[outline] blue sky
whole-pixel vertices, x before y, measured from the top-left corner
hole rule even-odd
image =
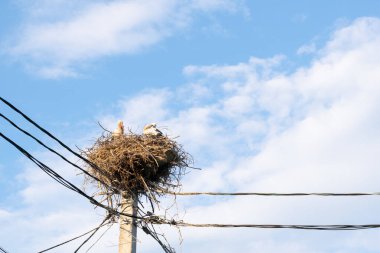
[[[119,118],[134,131],[139,132],[146,123],[157,122],[159,127],[170,136],[175,136],[194,157],[196,166],[204,168],[201,172],[194,172],[183,179],[183,190],[208,191],[254,191],[273,192],[378,191],[380,127],[379,119],[380,80],[380,2],[375,0],[300,1],[164,0],[107,0],[86,1],[10,0],[0,2],[0,94],[20,108],[71,146],[87,147],[100,132],[98,121],[111,130]],[[84,200],[62,188],[24,159],[4,141],[0,141],[0,225],[0,245],[12,252],[34,252],[81,233],[98,223],[101,213]],[[202,198],[178,199],[180,217],[191,222],[308,224],[351,223],[379,223],[376,217],[380,207],[374,197],[343,199],[303,198],[292,199],[234,198]],[[172,243],[184,252],[229,252],[233,250],[241,252],[379,252],[378,230],[359,232],[320,232],[257,230],[206,230],[183,229],[183,244],[179,246],[176,231],[164,227]],[[76,171],[43,150],[1,121],[1,131],[10,136],[79,185],[82,179]],[[116,251],[117,229],[111,229],[92,252]],[[1,104],[0,110],[50,144],[55,145]],[[157,252],[157,245],[140,233],[141,242],[138,247],[144,252]],[[55,251],[69,252],[76,244]]]

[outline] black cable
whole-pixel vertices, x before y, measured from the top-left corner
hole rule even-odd
[[[1,247],[0,246],[0,251],[3,253],[9,253]]]
[[[81,244],[74,252],[75,253],[77,253],[80,249],[82,247],[89,241],[102,226],[110,217],[109,215],[108,217],[106,217],[98,227],[93,231],[89,237],[84,240]]]
[[[358,230],[369,229],[380,228],[380,224],[375,224],[353,225],[292,225],[258,224],[197,224],[181,222],[176,222],[172,225],[183,227],[196,227],[200,228],[200,227],[204,228],[208,227],[227,228],[256,228],[279,229],[290,229],[311,230]]]
[[[96,165],[87,159],[76,152],[74,151],[60,140],[48,131],[35,122],[25,114],[8,101],[1,97],[0,96],[0,101],[1,101],[13,110],[17,112],[19,114],[29,122],[39,129],[41,131],[57,142],[63,147],[70,152],[79,158],[84,161],[95,169],[97,170],[103,175],[107,176],[107,173]]]
[[[222,196],[335,196],[333,197],[342,196],[380,196],[380,192],[366,193],[274,193],[252,192],[178,192],[164,191],[161,193],[165,193],[178,196],[190,196],[201,195]]]
[[[63,185],[69,189],[78,193],[89,200],[91,203],[104,209],[108,211],[112,214],[123,215],[131,218],[142,219],[144,219],[141,217],[124,213],[125,212],[120,212],[111,208],[100,203],[92,197],[88,195],[73,184],[61,176],[49,167],[37,159],[20,146],[0,132],[0,136],[12,145],[24,155],[34,163],[47,174],[54,179],[54,180]]]
[[[145,224],[140,224],[141,228],[144,232],[152,237],[161,247],[164,251],[166,253],[175,253],[174,249],[169,245],[165,245],[165,243],[160,239],[158,235],[154,230],[153,225],[152,228],[150,228],[148,223],[143,223]]]
[[[92,175],[82,168],[74,163],[70,161],[65,157],[53,149],[49,147],[41,141],[31,134],[25,130],[20,127],[15,123],[11,120],[1,113],[0,112],[0,117],[1,117],[18,130],[31,138],[39,144],[51,152],[55,154],[68,163],[78,169],[84,173],[88,176],[99,182],[108,188],[110,188],[114,190],[118,193],[120,193],[120,190],[114,187],[107,185],[105,182],[98,178]]]
[[[104,219],[100,225],[95,228],[91,229],[91,230],[84,233],[80,235],[70,239],[66,241],[53,246],[41,251],[40,251],[36,253],[41,253],[46,252],[53,249],[61,246],[68,243],[78,239],[86,235],[95,231],[95,232],[99,230],[102,227],[106,225],[108,225],[109,224],[104,222],[108,219],[107,218],[105,219]]]

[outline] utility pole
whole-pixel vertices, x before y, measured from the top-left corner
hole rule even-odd
[[[121,215],[119,220],[120,220],[119,248],[119,253],[136,253],[136,246],[137,234],[136,219],[134,218],[123,216]],[[121,199],[122,197],[121,204],[121,212],[135,216],[137,215],[137,195],[134,196],[122,194]]]

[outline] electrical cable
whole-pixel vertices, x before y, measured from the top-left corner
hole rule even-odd
[[[0,96],[0,101],[1,101],[13,110],[19,114],[25,119],[40,130],[41,131],[57,142],[63,147],[71,153],[75,155],[77,157],[84,161],[95,169],[97,170],[104,175],[107,176],[105,171],[100,168],[95,164],[90,161],[73,150],[52,134],[34,121],[20,110],[8,101],[1,97]]]
[[[3,253],[9,253],[1,247],[0,246],[0,251]]]
[[[94,230],[90,235],[88,238],[86,238],[74,252],[75,253],[77,253],[80,249],[82,247],[89,241],[102,226],[110,217],[109,215],[108,217],[106,217],[98,227],[94,229]]]
[[[118,193],[120,193],[120,190],[107,184],[103,181],[89,173],[85,170],[76,164],[72,162],[62,155],[55,150],[49,147],[44,143],[28,132],[20,127],[15,123],[11,120],[1,113],[0,112],[0,116],[4,119],[15,128],[24,134],[31,138],[39,144],[51,152],[55,154],[68,163],[81,171],[88,176],[104,185],[105,187],[110,188],[114,190]]]
[[[342,196],[340,197],[351,196],[380,196],[380,192],[366,193],[362,193],[358,192],[354,193],[321,193],[323,192],[317,193],[275,193],[253,192],[178,192],[164,191],[161,193],[165,193],[178,196],[192,196],[201,195],[222,196],[324,196],[328,197],[329,196],[335,197]]]
[[[46,252],[53,249],[58,247],[63,246],[63,245],[78,239],[84,236],[93,232],[99,231],[98,230],[102,227],[107,225],[109,224],[104,222],[108,219],[107,218],[105,219],[104,219],[100,225],[95,228],[91,229],[91,230],[84,233],[80,235],[63,242],[56,245],[50,247],[44,250],[38,252],[36,253],[41,253]]]
[[[288,225],[266,224],[197,224],[181,222],[173,222],[173,225],[184,227],[191,227],[204,228],[208,227],[227,228],[255,228],[278,229],[290,229],[311,230],[358,230],[369,229],[380,228],[380,224],[375,224],[353,225]]]
[[[132,218],[140,219],[144,219],[145,218],[141,217],[121,212],[120,212],[102,204],[96,200],[92,197],[88,195],[73,184],[61,176],[49,167],[37,159],[20,146],[13,141],[2,133],[0,131],[0,137],[1,137],[13,146],[34,163],[42,170],[56,181],[64,186],[69,189],[78,193],[89,200],[91,203],[108,211],[113,214],[122,215]]]

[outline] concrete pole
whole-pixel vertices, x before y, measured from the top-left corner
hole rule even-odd
[[[119,246],[119,253],[136,253],[137,228],[135,224],[136,221],[135,218],[132,218],[124,216],[120,216],[120,223]],[[137,214],[137,197],[127,196],[122,196],[121,208],[121,212],[134,215],[135,217]]]

